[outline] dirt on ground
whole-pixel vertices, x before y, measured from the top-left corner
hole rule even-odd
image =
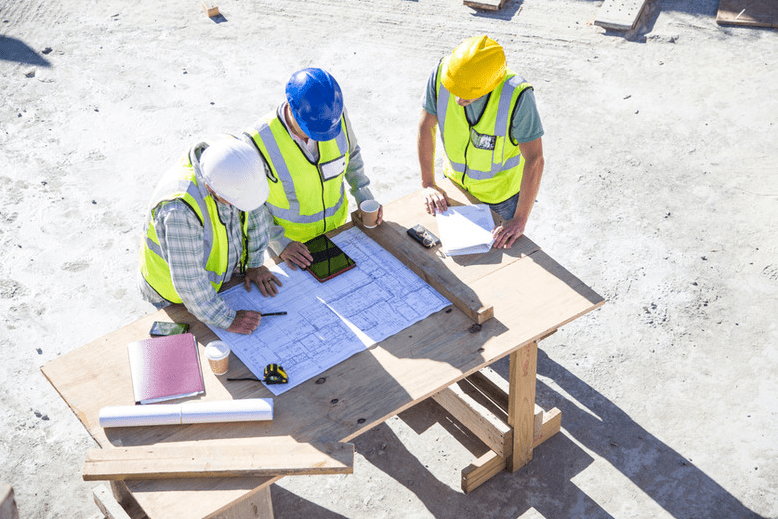
[[[544,127],[545,173],[526,235],[608,301],[602,308],[566,325],[539,345],[537,402],[562,411],[562,431],[535,450],[533,462],[515,473],[502,473],[467,496],[460,490],[460,472],[481,448],[434,403],[427,401],[358,437],[353,475],[285,478],[271,487],[276,517],[371,518],[778,518],[778,323],[778,81],[778,31],[771,29],[720,26],[715,22],[718,0],[649,0],[634,31],[608,31],[593,23],[602,2],[586,0],[509,0],[499,12],[477,11],[456,0],[223,0],[216,20],[205,16],[198,1],[0,0],[0,320],[0,482],[13,486],[22,519],[94,517],[93,486],[80,478],[85,452],[96,444],[39,370],[42,365],[154,310],[135,291],[137,252],[146,203],[159,175],[191,144],[204,137],[241,131],[281,102],[287,77],[302,67],[327,68],[340,82],[376,197],[387,203],[420,187],[415,133],[426,79],[438,60],[467,37],[486,33],[504,46],[510,67],[533,84]],[[495,366],[507,376],[507,360]]]

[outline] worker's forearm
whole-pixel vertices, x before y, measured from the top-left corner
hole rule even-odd
[[[422,187],[429,187],[435,184],[434,164],[436,124],[431,123],[429,119],[423,116],[419,126],[418,139],[418,156],[421,175]]]
[[[538,193],[544,166],[544,160],[541,156],[525,164],[517,206],[513,217],[520,222],[523,229],[528,220]]]

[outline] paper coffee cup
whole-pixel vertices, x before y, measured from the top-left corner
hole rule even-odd
[[[363,225],[367,228],[373,228],[377,226],[378,211],[381,205],[375,200],[365,200],[359,206],[362,213]]]
[[[227,373],[229,366],[229,361],[230,349],[228,345],[221,341],[213,341],[208,344],[205,349],[206,356],[208,359],[210,367],[214,374],[221,375]]]

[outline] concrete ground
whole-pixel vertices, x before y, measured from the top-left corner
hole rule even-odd
[[[0,352],[0,483],[12,484],[22,518],[92,517],[97,510],[80,472],[86,450],[94,446],[81,424],[41,374],[41,365],[150,312],[133,287],[144,207],[158,176],[197,138],[244,129],[280,102],[287,77],[297,69],[315,65],[330,70],[341,84],[377,199],[388,202],[419,188],[415,132],[425,81],[438,60],[469,35],[488,34],[505,47],[509,66],[533,84],[544,126],[545,173],[527,234],[549,254],[608,300],[604,307],[568,325],[540,344],[537,403],[562,410],[562,432],[535,450],[533,462],[514,474],[503,473],[467,496],[459,488],[460,471],[473,459],[480,449],[436,404],[427,401],[357,438],[354,475],[285,478],[271,488],[276,517],[419,518],[778,518],[778,324],[778,81],[778,32],[770,29],[720,27],[715,22],[718,0],[650,0],[634,31],[610,32],[592,24],[602,2],[586,0],[509,0],[499,13],[476,11],[455,0],[223,0],[220,19],[207,19],[197,1],[0,0],[0,256]],[[507,376],[507,360],[495,367]]]

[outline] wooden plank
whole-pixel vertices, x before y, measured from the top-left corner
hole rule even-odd
[[[470,431],[480,439],[493,451],[503,458],[509,456],[512,445],[513,434],[510,426],[482,405],[477,402],[460,388],[458,384],[453,384],[447,388],[434,395],[433,399]]]
[[[534,428],[534,415],[537,353],[537,342],[532,342],[526,347],[511,354],[510,361],[509,423],[513,428],[513,448],[507,464],[509,470],[513,473],[532,459]]]
[[[647,0],[605,0],[597,14],[594,24],[601,26],[607,29],[613,30],[626,31],[634,29],[641,14],[647,4]]]
[[[96,504],[106,519],[131,519],[131,517],[121,506],[114,497],[111,491],[105,485],[99,485],[93,489],[93,496]]]
[[[315,474],[353,474],[354,444],[340,443],[299,443],[288,437],[272,437],[240,441],[233,440],[205,445],[191,443],[93,449],[88,452],[82,474],[84,480],[168,479],[173,478],[264,476]]]
[[[463,0],[463,5],[473,8],[487,10],[497,10],[501,9],[504,4],[506,0]]]
[[[778,3],[774,0],[720,0],[716,21],[721,25],[749,26],[758,27],[769,27],[773,28],[778,27]]]

